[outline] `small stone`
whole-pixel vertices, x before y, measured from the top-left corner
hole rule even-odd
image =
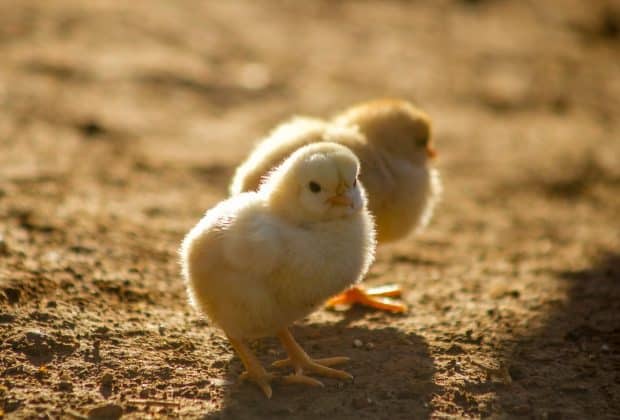
[[[58,385],[58,390],[64,392],[72,392],[73,390],[73,385],[71,382],[67,381],[60,381]]]
[[[79,123],[76,128],[86,137],[97,137],[102,135],[106,133],[108,130],[97,121],[92,120],[88,120]]]
[[[368,397],[357,397],[359,398],[354,398],[352,402],[352,406],[357,409],[361,409],[369,406],[373,404],[373,400]]]
[[[11,304],[15,304],[19,302],[21,295],[21,293],[19,289],[9,287],[4,289],[4,293],[7,298],[9,303]]]
[[[228,386],[232,384],[234,382],[225,379],[217,378],[211,378],[210,381],[211,384],[217,387]]]
[[[369,350],[373,350],[375,348],[375,344],[371,342],[367,342],[369,343],[366,343],[366,348]]]
[[[198,393],[196,397],[199,399],[204,400],[209,400],[211,399],[211,395],[209,391],[208,390],[204,390],[199,392]]]
[[[3,323],[8,323],[12,322],[17,318],[13,315],[8,313],[0,313],[0,324]]]
[[[601,346],[601,350],[606,352],[610,351],[610,349],[609,345],[605,344],[602,344]]]
[[[465,353],[463,347],[457,344],[452,344],[446,351],[447,354],[453,355]]]
[[[479,95],[483,103],[495,110],[507,110],[516,109],[527,104],[532,92],[531,78],[529,77],[529,69],[525,67],[520,68],[516,66],[505,63],[495,63],[486,69],[486,74],[481,79]]]
[[[357,348],[359,348],[363,346],[363,342],[361,340],[357,339],[356,338],[353,342],[353,346]]]
[[[47,336],[46,334],[38,330],[34,329],[33,329],[26,332],[25,336],[28,340],[35,341],[43,341]]]
[[[226,362],[222,360],[216,360],[212,362],[210,366],[211,368],[220,369],[225,367],[226,366]]]
[[[0,234],[0,255],[8,255],[9,253],[9,248],[7,243],[3,235]]]
[[[515,365],[511,365],[508,369],[508,372],[511,378],[515,380],[520,380],[524,378],[525,377],[525,373],[524,372],[520,367]]]
[[[4,409],[5,413],[9,413],[14,411],[16,410],[22,405],[22,401],[15,399],[9,399],[4,401]]]
[[[114,376],[110,373],[109,372],[104,374],[101,380],[101,385],[105,387],[111,387],[114,381]]]
[[[241,69],[239,76],[239,82],[241,86],[249,90],[260,90],[266,88],[271,82],[271,75],[268,67],[261,63],[246,63]]]

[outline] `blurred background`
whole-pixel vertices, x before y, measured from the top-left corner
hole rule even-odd
[[[81,415],[100,408],[104,414],[212,416],[244,418],[294,415],[298,418],[369,418],[517,416],[540,418],[593,418],[620,415],[620,29],[620,2],[471,0],[403,1],[152,1],[146,2],[7,0],[0,2],[0,338],[0,411],[14,416]],[[188,309],[176,261],[177,243],[205,210],[226,196],[230,176],[258,139],[284,119],[296,114],[328,117],[357,102],[380,97],[398,97],[414,102],[431,116],[445,192],[441,206],[425,233],[380,251],[371,279],[379,283],[397,279],[406,286],[411,313],[404,318],[358,310],[345,314],[322,311],[305,322],[296,336],[319,352],[352,354],[355,382],[342,387],[330,382],[327,390],[275,389],[276,399],[267,404],[251,387],[233,383],[241,365],[211,326]],[[268,341],[257,349],[264,360],[272,360],[278,347]],[[352,347],[355,340],[373,344]]]

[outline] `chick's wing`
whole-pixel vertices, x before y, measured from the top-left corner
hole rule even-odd
[[[238,215],[234,224],[226,233],[226,238],[224,242],[223,256],[228,264],[236,270],[262,276],[267,275],[271,272],[280,264],[283,253],[282,239],[278,231],[278,225],[272,216],[265,214],[254,214],[246,211]]]

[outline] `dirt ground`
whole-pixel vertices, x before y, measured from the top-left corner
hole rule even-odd
[[[460,0],[406,1],[192,1],[23,0],[0,2],[0,409],[6,418],[146,417],[388,419],[484,417],[554,419],[620,418],[620,2]],[[325,381],[325,389],[276,385],[270,402],[252,385],[235,382],[243,367],[226,340],[188,306],[175,254],[182,237],[208,207],[225,197],[231,174],[259,137],[291,114],[330,115],[358,101],[387,96],[409,98],[431,114],[445,191],[441,205],[426,232],[380,250],[367,283],[400,282],[410,313],[397,316],[356,308],[349,311],[319,311],[292,329],[313,356],[349,355],[353,382]],[[284,354],[275,339],[264,339],[253,346],[265,365]]]

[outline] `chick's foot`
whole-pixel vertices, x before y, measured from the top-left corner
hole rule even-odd
[[[328,367],[349,361],[349,357],[335,357],[319,359],[312,359],[295,340],[289,331],[285,329],[278,333],[278,336],[289,357],[275,362],[271,365],[278,368],[280,367],[293,366],[295,373],[282,378],[284,383],[295,383],[304,384],[312,386],[324,386],[322,382],[306,375],[305,372],[310,372],[322,376],[340,379],[353,379],[353,376],[344,371],[335,369]]]
[[[346,291],[338,295],[333,297],[327,301],[326,306],[331,307],[339,305],[346,305],[359,304],[382,310],[398,313],[403,313],[407,311],[406,306],[391,299],[391,297],[397,297],[401,295],[401,288],[397,285],[387,285],[374,288],[366,289],[360,286],[354,286]]]
[[[243,381],[248,380],[253,381],[263,392],[268,399],[270,399],[272,395],[272,389],[270,383],[276,377],[271,373],[267,372],[245,343],[241,340],[235,339],[228,337],[232,345],[238,354],[246,369],[247,370],[240,375],[239,379]]]

